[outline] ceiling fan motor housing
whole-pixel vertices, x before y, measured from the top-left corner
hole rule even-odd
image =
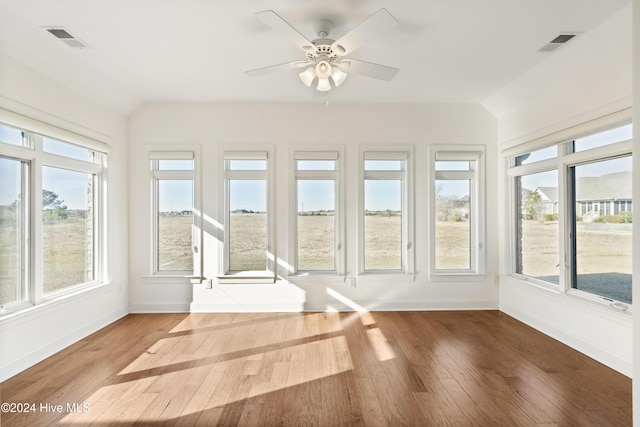
[[[312,41],[313,45],[306,53],[307,59],[310,62],[315,62],[321,57],[327,57],[330,63],[336,62],[339,58],[339,54],[335,53],[332,47],[334,40],[324,38],[326,39],[317,39]]]

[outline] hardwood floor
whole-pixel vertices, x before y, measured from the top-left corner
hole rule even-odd
[[[631,426],[631,380],[589,358],[497,311],[461,312],[290,313],[130,315],[1,384],[1,402],[35,404],[34,412],[1,414],[1,426],[102,425],[314,425],[325,426],[348,425],[573,426]]]

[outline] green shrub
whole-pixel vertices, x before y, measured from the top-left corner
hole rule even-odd
[[[623,211],[619,212],[619,216],[620,216],[623,223],[632,223],[632,212],[630,211]]]
[[[544,216],[544,220],[547,221],[558,221],[558,214],[545,214]]]

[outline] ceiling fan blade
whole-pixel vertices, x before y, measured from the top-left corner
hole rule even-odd
[[[345,59],[337,64],[339,69],[350,74],[357,74],[381,80],[390,81],[394,78],[400,69],[387,66],[354,59]]]
[[[287,69],[298,68],[303,67],[309,64],[308,62],[304,61],[294,61],[265,67],[247,71],[244,72],[249,76],[253,77],[265,75],[274,72]]]
[[[338,52],[342,55],[347,55],[359,48],[364,42],[380,33],[391,29],[398,25],[397,20],[389,13],[387,9],[382,8],[368,18],[332,44],[333,50]]]
[[[255,13],[255,14],[261,21],[272,29],[280,32],[292,41],[295,45],[304,50],[310,49],[313,45],[309,40],[290,24],[272,10],[267,10]]]

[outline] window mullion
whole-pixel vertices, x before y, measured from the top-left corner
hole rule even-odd
[[[43,267],[43,223],[42,200],[43,187],[42,182],[42,170],[43,166],[41,158],[36,157],[32,162],[30,185],[31,189],[30,198],[31,222],[30,226],[31,234],[30,248],[29,246],[31,264],[29,269],[30,273],[30,281],[29,286],[30,290],[31,302],[36,305],[42,301],[43,295]]]

